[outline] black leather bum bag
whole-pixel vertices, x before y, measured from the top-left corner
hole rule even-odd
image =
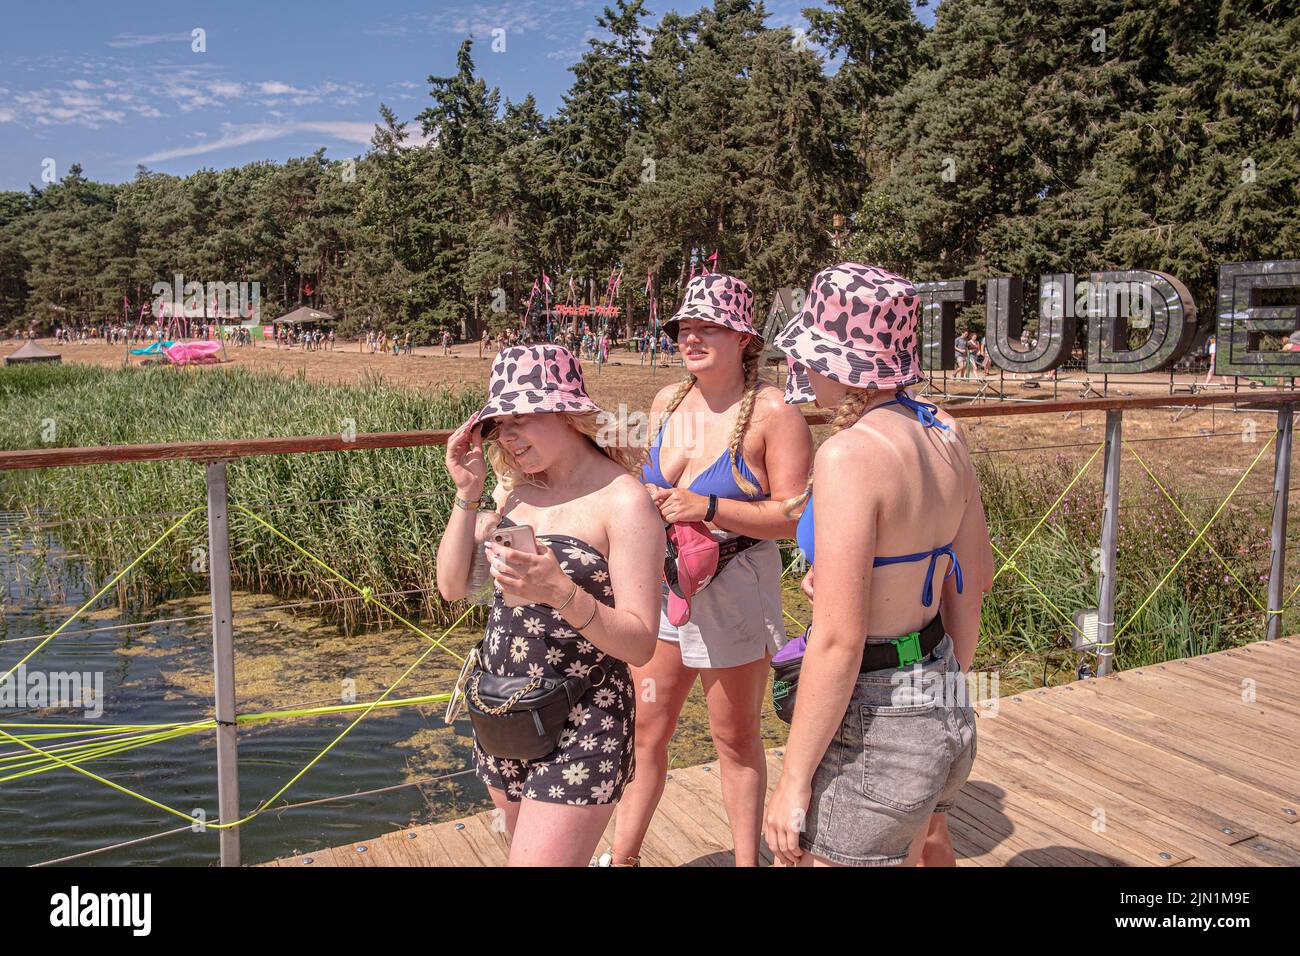
[[[596,664],[586,676],[563,678],[528,677],[495,675],[478,668],[469,678],[466,690],[466,703],[478,745],[484,752],[494,757],[518,760],[537,760],[556,750],[571,710],[590,689],[603,683],[606,673]]]

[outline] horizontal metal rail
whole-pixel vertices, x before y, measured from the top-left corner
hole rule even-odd
[[[453,429],[341,435],[295,436],[255,439],[0,451],[0,471],[138,461],[181,460],[208,462],[279,454],[351,451],[445,445]],[[954,418],[971,418],[1197,406],[1232,405],[1255,408],[1267,408],[1297,401],[1296,391],[1270,391],[1251,394],[1156,396],[1043,401],[1032,403],[996,402],[947,406],[943,409]],[[833,417],[830,411],[804,413],[809,425],[828,424]]]

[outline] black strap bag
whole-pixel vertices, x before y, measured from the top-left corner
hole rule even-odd
[[[556,750],[570,712],[589,689],[604,683],[604,670],[597,664],[585,676],[564,678],[502,676],[478,668],[469,679],[466,690],[466,704],[478,745],[484,752],[494,757],[516,760],[540,759]]]

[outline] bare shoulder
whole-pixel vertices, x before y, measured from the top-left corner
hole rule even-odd
[[[754,402],[754,422],[761,423],[766,421],[781,422],[803,421],[803,411],[796,405],[785,403],[783,390],[764,382],[759,388]]]
[[[853,429],[846,429],[829,436],[816,450],[813,464],[819,475],[830,475],[855,482],[861,482],[864,470],[875,471],[884,460],[879,453],[882,442],[880,436]]]
[[[682,383],[679,381],[664,385],[656,394],[652,402],[652,410],[658,410],[667,406],[667,405]]]
[[[610,518],[610,528],[616,528],[634,521],[638,523],[649,517],[659,522],[659,513],[643,484],[635,476],[624,473],[613,479],[601,492],[601,504]]]

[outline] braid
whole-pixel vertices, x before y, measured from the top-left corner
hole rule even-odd
[[[864,389],[850,388],[837,405],[831,425],[831,434],[828,438],[851,426],[861,419],[871,398],[871,392]],[[782,502],[781,510],[788,518],[792,518],[804,505],[812,493],[814,474],[810,471],[804,491],[799,495]]]
[[[695,375],[688,373],[687,377],[679,386],[673,394],[655,426],[654,432],[647,436],[645,445],[641,452],[636,470],[638,475],[648,461],[650,448],[654,440],[668,419],[685,398],[696,382]]]
[[[733,476],[739,488],[748,495],[756,495],[762,490],[741,473],[739,466],[745,434],[751,419],[754,405],[760,387],[759,374],[760,357],[763,351],[763,344],[757,338],[751,337],[742,354],[742,362],[744,373],[744,391],[735,425],[729,443],[729,454]]]

